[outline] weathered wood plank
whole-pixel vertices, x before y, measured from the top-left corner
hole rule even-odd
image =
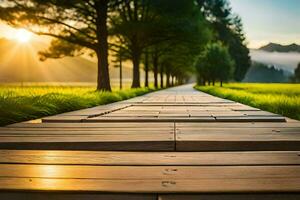
[[[286,122],[286,121],[285,117],[279,116],[240,116],[242,117],[236,116],[238,117],[232,116],[217,116],[216,119],[216,121],[223,122]]]
[[[144,117],[110,117],[112,118],[100,117],[90,118],[84,121],[87,122],[91,122],[93,123],[102,122],[100,123],[107,122],[148,122],[146,123],[151,122],[214,122],[215,120],[215,118],[211,117],[198,117],[190,118],[180,117],[176,116],[178,117],[157,117],[159,118],[151,117],[148,118]]]
[[[176,139],[176,150],[179,151],[296,151],[300,150],[300,140],[292,140],[294,139],[288,140],[251,140],[252,139],[246,140],[229,140],[231,139],[223,140],[199,140],[195,139],[188,141],[181,139]]]
[[[222,122],[212,123],[182,123],[178,122],[177,124],[176,122],[176,127],[180,128],[191,129],[205,128],[207,127],[212,128],[210,127],[219,128],[250,128],[254,129],[259,128],[282,128],[287,127],[296,128],[300,128],[300,122],[286,123],[282,123],[262,122],[251,122],[240,123],[230,122],[226,123]]]
[[[186,167],[174,166],[170,168],[157,166],[147,167],[131,167],[111,166],[107,167],[99,166],[80,166],[42,165],[0,165],[0,190],[20,190],[37,191],[41,190],[54,191],[68,191],[87,192],[91,191],[98,192],[118,192],[141,193],[169,193],[188,192],[199,193],[256,192],[300,192],[300,167],[286,166],[264,166],[226,167],[222,166],[216,167]]]
[[[280,151],[288,150],[286,151],[300,150],[300,127],[284,128],[277,127],[275,128],[255,128],[255,129],[248,127],[239,128],[234,125],[235,128],[221,128],[223,127],[215,128],[214,126],[202,128],[199,124],[195,126],[192,123],[190,127],[184,126],[183,127],[177,126],[176,129],[176,150],[179,151],[269,151]]]
[[[58,116],[53,116],[42,118],[42,122],[45,123],[58,123],[69,122],[76,123],[83,122],[86,118],[87,120],[88,116],[84,116],[76,115],[73,116],[69,115],[56,115]]]
[[[120,194],[114,193],[115,194],[97,193],[76,193],[76,191],[75,191],[71,193],[65,192],[67,193],[48,192],[44,191],[45,192],[32,192],[16,191],[14,192],[0,192],[0,199],[6,200],[22,200],[26,199],[43,200],[47,199],[48,200],[122,200],[126,199],[127,200],[157,200],[157,195],[153,194],[128,194],[124,193]]]
[[[272,193],[274,194],[266,193],[256,193],[236,194],[228,194],[224,193],[226,194],[169,194],[159,195],[159,196],[158,200],[242,200],[240,199],[247,200],[282,200],[286,199],[291,200],[299,200],[300,198],[300,193]]]
[[[87,131],[83,132],[77,131],[45,131],[38,129],[35,131],[28,131],[26,134],[24,131],[14,131],[10,134],[1,134],[0,149],[22,149],[67,150],[114,150],[127,151],[131,150],[135,151],[139,150],[144,151],[170,151],[174,150],[174,132],[169,130],[156,131],[132,131],[128,130],[96,131]],[[19,132],[19,134],[15,133]]]
[[[71,135],[69,136],[75,135],[85,137],[89,136],[106,135],[118,135],[123,134],[128,135],[141,134],[141,132],[143,132],[142,134],[160,134],[173,133],[173,130],[169,128],[160,130],[155,129],[157,130],[143,129],[145,130],[128,129],[122,128],[124,129],[111,129],[89,130],[85,130],[81,129],[77,130],[52,130],[37,129],[29,130],[24,129],[20,130],[6,130],[0,129],[0,138],[5,137],[14,136],[14,137],[18,136],[22,137],[23,136],[42,136],[40,137],[47,136],[64,136]]]
[[[108,151],[104,152],[92,151],[93,152],[85,151],[41,151],[19,150],[0,150],[0,163],[29,164],[50,164],[79,165],[107,165],[124,166],[122,165],[131,166],[170,166],[174,165],[181,166],[239,166],[262,165],[300,165],[300,151],[290,152],[122,152]]]
[[[231,136],[232,134],[232,139],[238,138],[243,135],[249,135],[250,137],[258,135],[263,136],[267,136],[265,137],[271,136],[275,138],[279,137],[281,138],[285,136],[290,136],[292,135],[297,137],[298,139],[300,136],[300,127],[295,127],[297,128],[291,127],[285,127],[267,128],[261,127],[254,130],[251,128],[244,128],[246,127],[238,128],[224,128],[206,127],[202,128],[200,127],[196,128],[180,127],[181,128],[176,128],[176,133],[178,134],[182,134],[189,135],[196,134],[202,137],[203,136],[207,136],[207,138],[212,138],[215,136],[220,136],[224,135],[226,137],[230,135]]]
[[[127,123],[121,123],[123,122],[117,123],[111,123],[107,122],[109,123],[22,123],[14,124],[7,127],[18,128],[67,128],[115,128],[137,128],[139,127],[148,128],[163,127],[161,128],[168,127],[174,127],[174,123],[139,123],[135,122]]]

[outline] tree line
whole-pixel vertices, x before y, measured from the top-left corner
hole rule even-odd
[[[52,37],[52,41],[47,49],[39,53],[40,59],[45,60],[49,58],[61,58],[67,56],[89,55],[97,58],[98,68],[97,89],[111,91],[109,69],[111,57],[121,66],[124,61],[128,60],[132,61],[133,71],[132,88],[141,87],[140,70],[142,65],[145,72],[145,87],[149,86],[149,71],[153,72],[155,87],[164,87],[164,81],[166,87],[176,84],[181,84],[187,81],[189,77],[197,72],[199,82],[204,83],[208,81],[213,83],[217,80],[226,81],[232,78],[238,81],[242,80],[250,64],[249,52],[245,44],[245,38],[240,18],[233,14],[227,0],[108,0],[3,0],[0,4],[0,19],[12,26],[24,28],[36,34]]]

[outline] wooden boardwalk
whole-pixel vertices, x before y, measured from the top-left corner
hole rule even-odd
[[[44,118],[30,122],[14,124],[0,129],[0,199],[101,199],[117,200],[121,199],[136,200],[180,200],[263,199],[300,199],[300,122],[235,102],[218,98],[194,90],[190,84],[156,92],[121,102]]]

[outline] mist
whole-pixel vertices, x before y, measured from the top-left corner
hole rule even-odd
[[[294,73],[294,71],[300,61],[300,53],[292,52],[286,53],[272,52],[268,52],[260,50],[250,50],[250,55],[252,60],[255,61],[267,64],[270,64],[275,65],[276,68],[282,69],[286,71]]]

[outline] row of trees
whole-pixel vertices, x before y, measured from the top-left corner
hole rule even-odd
[[[130,60],[133,66],[133,75],[132,88],[140,87],[140,67],[144,65],[145,75],[145,86],[149,85],[149,71],[153,71],[155,88],[159,86],[158,79],[159,75],[161,81],[160,85],[163,86],[165,76],[168,87],[173,82],[182,83],[193,73],[200,53],[210,41],[220,41],[227,49],[235,64],[234,76],[235,80],[241,80],[249,65],[248,49],[244,45],[245,38],[242,32],[241,20],[232,14],[226,0],[131,0],[9,0],[3,0],[0,4],[0,19],[15,27],[21,27],[39,35],[49,36],[53,39],[48,49],[40,53],[41,61],[50,58],[60,58],[66,56],[75,56],[86,54],[97,57],[98,63],[98,70],[97,89],[110,91],[109,64],[113,59],[121,66],[123,61]],[[206,61],[205,67],[217,64]],[[215,44],[205,49],[214,48]],[[217,78],[208,78],[213,81]],[[111,56],[116,57],[110,60]]]

